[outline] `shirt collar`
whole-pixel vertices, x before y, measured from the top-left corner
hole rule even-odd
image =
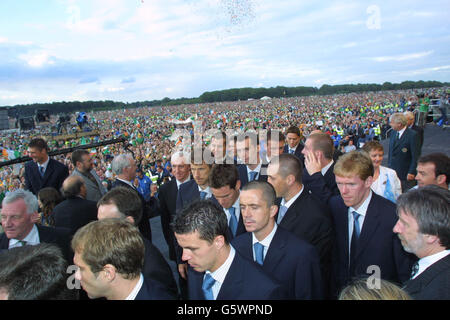
[[[362,204],[357,210],[352,207],[349,207],[349,212],[355,211],[359,214],[363,216],[365,216],[368,208],[368,206],[372,197],[372,192],[370,189],[369,195]]]
[[[47,159],[47,161],[42,164],[37,163],[38,167],[42,167],[44,168],[44,172],[45,171],[48,165],[50,158],[49,156]]]
[[[235,254],[235,249],[230,244],[230,252],[225,262],[215,271],[214,272],[206,271],[206,273],[211,275],[214,279],[215,280],[221,284],[223,283],[230,267],[233,261]]]
[[[403,134],[404,132],[407,128],[407,126],[405,126],[402,130],[398,131],[399,136],[399,140],[400,138]]]
[[[40,243],[39,233],[36,225],[33,225],[32,229],[31,230],[28,234],[22,241],[26,241],[27,245],[36,245]],[[10,239],[9,242],[9,248],[18,247],[16,246],[21,246],[18,239]]]
[[[260,161],[258,165],[255,169],[251,170],[248,166],[249,165],[246,165],[247,171],[248,176],[250,172],[258,172],[259,175],[261,169],[262,163],[261,158]]]
[[[254,233],[252,233],[252,243],[253,245],[258,242],[268,248],[270,245],[271,241],[272,241],[277,229],[277,225],[278,224],[274,223],[274,226],[271,232],[263,240],[259,241],[256,237]]]
[[[328,165],[321,169],[321,172],[323,176],[327,173],[328,169],[331,167],[334,162],[334,160],[331,160],[331,161]]]
[[[142,273],[141,272],[138,283],[136,285],[129,295],[124,299],[127,300],[135,300],[135,299],[139,292],[143,284],[144,280]]]
[[[129,185],[134,188],[137,188],[130,182],[117,177],[117,180],[119,180]]]
[[[300,191],[293,197],[292,197],[287,203],[283,197],[282,200],[280,204],[282,206],[284,206],[288,208],[294,203],[304,190],[304,186],[302,184],[302,187]]]
[[[433,264],[450,254],[450,250],[444,250],[435,254],[425,257],[422,258],[418,261],[419,267],[418,271],[414,277],[415,278]]]
[[[180,181],[176,179],[177,188],[179,189],[180,185],[184,183],[189,181],[190,179],[189,175],[188,178],[186,180],[182,181]]]

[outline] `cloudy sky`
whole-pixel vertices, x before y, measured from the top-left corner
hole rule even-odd
[[[206,91],[244,87],[297,86],[320,86],[325,84],[401,82],[407,80],[427,80],[450,81],[450,24],[448,18],[450,4],[449,0],[368,1],[236,0],[0,0],[0,106],[30,103],[61,101],[111,100],[129,102],[168,98],[196,97]]]

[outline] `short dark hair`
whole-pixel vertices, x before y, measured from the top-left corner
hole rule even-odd
[[[232,190],[236,187],[237,182],[239,179],[239,174],[237,169],[235,165],[229,164],[217,164],[213,166],[209,176],[209,186],[212,188],[218,189],[228,185]]]
[[[6,289],[9,300],[66,300],[77,299],[77,290],[70,290],[67,286],[67,281],[68,275],[67,270],[68,264],[61,251],[56,245],[47,243],[42,243],[34,246],[23,246],[10,249],[0,254],[0,288]]]
[[[427,234],[437,236],[442,246],[444,246],[447,250],[450,249],[450,208],[449,204],[450,200],[450,191],[434,185],[428,185],[423,187],[401,194],[397,200],[397,213],[401,210],[407,214],[413,216],[417,222],[419,230],[422,234]]]
[[[48,153],[49,149],[47,142],[42,138],[33,138],[30,142],[28,146],[31,148],[36,148],[40,150],[44,150],[45,149]]]
[[[278,173],[284,178],[291,174],[295,176],[295,181],[302,184],[303,165],[300,159],[294,155],[285,153],[284,153],[275,158],[270,162],[275,164],[275,163],[279,165],[278,169]]]
[[[442,174],[446,176],[446,184],[450,183],[450,157],[443,153],[437,152],[439,153],[433,153],[426,155],[423,156],[419,158],[418,163],[433,163],[435,167],[435,175],[436,177]]]
[[[286,135],[290,133],[292,133],[298,135],[300,138],[301,136],[300,129],[296,126],[291,126],[287,129],[286,134]]]
[[[307,139],[312,141],[312,149],[322,151],[323,154],[326,159],[333,159],[334,149],[334,143],[331,137],[326,133],[312,133]]]
[[[259,181],[255,180],[250,182],[243,187],[241,191],[256,190],[261,190],[263,194],[262,195],[263,200],[266,202],[268,208],[269,207],[276,204],[275,203],[276,197],[276,192],[273,186],[269,183],[264,181]]]
[[[71,160],[73,165],[76,166],[77,162],[82,162],[82,157],[87,154],[88,156],[89,154],[89,152],[87,150],[83,149],[78,149],[74,151],[73,151],[71,156]]]
[[[171,225],[174,232],[178,234],[186,234],[198,232],[201,239],[212,243],[216,236],[223,236],[227,245],[229,243],[228,234],[228,225],[226,216],[221,207],[209,200],[200,200],[192,203],[182,210],[175,218]]]
[[[115,187],[109,191],[97,202],[97,206],[114,204],[117,208],[120,213],[123,214],[124,218],[128,216],[132,217],[135,221],[135,225],[138,225],[142,218],[143,214],[143,208],[142,201],[137,192],[126,187]]]

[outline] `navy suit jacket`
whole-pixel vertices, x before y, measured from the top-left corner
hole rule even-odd
[[[78,197],[77,197],[67,199],[60,203],[54,208],[53,213],[55,221],[55,226],[67,228],[71,230],[71,235],[74,235],[77,230],[92,221],[97,220],[97,206],[95,201],[88,200]]]
[[[416,170],[419,153],[419,140],[415,131],[409,128],[406,128],[400,139],[396,140],[397,131],[393,130],[390,136],[389,148],[388,163],[388,167],[396,171],[398,178],[403,181],[407,180],[407,174],[412,174],[416,175]]]
[[[144,275],[144,282],[136,297],[135,296],[135,300],[174,300],[175,298],[162,287],[160,283],[156,281],[149,279],[147,279]]]
[[[241,183],[241,188],[249,182],[248,180],[247,167],[245,164],[238,164],[237,167],[239,175],[239,179]],[[259,181],[263,181],[267,182],[267,170],[268,164],[263,163],[261,166],[261,170],[259,174],[255,180]]]
[[[304,162],[304,154],[303,156],[302,151],[304,147],[304,145],[300,142],[297,147],[294,153],[294,155],[298,157],[302,162],[302,165]],[[284,153],[289,153],[289,146],[287,143],[284,147],[283,152]]]
[[[137,191],[138,190],[133,188],[128,184],[120,180],[116,179],[112,184],[112,188],[119,187],[123,187],[128,188],[136,192],[141,200],[143,210],[142,214],[142,218],[139,224],[138,223],[138,227],[142,235],[151,241],[152,239],[150,222],[149,221],[149,216],[146,203],[144,197]]]
[[[278,300],[286,298],[286,293],[282,286],[275,280],[264,272],[261,266],[245,258],[236,251],[236,254],[225,278],[217,297],[217,300]],[[188,291],[190,300],[205,300],[202,289],[204,273],[197,272],[188,266]]]
[[[65,259],[66,259],[69,264],[72,264],[73,258],[73,253],[70,246],[71,237],[70,230],[66,228],[58,228],[35,225],[37,226],[40,242],[41,243],[51,243],[57,245],[61,250]],[[9,239],[7,238],[6,233],[0,233],[0,249],[8,250],[9,244]]]
[[[162,185],[161,186],[158,193],[159,203],[159,208],[161,219],[161,223],[163,234],[169,249],[169,258],[175,261],[176,257],[175,247],[174,244],[176,240],[173,232],[170,226],[170,224],[176,214],[176,204],[178,192],[177,183],[175,178],[169,182]]]
[[[412,265],[416,259],[415,256],[404,251],[398,236],[392,231],[398,219],[396,213],[396,205],[390,201],[372,192],[372,197],[367,210],[362,227],[355,257],[355,276],[371,276],[367,272],[368,267],[374,265],[379,267],[381,272],[380,278],[400,284],[409,279]],[[336,238],[334,242],[332,280],[332,292],[336,294],[352,279],[349,273],[349,248],[348,219],[348,209],[339,195],[330,199],[330,205],[332,212],[333,222],[335,226]]]
[[[410,294],[411,297],[416,300],[450,300],[450,255],[448,255],[430,266],[414,279],[407,281],[403,289]]]
[[[29,161],[25,163],[25,179],[26,189],[30,191],[37,196],[40,190],[45,187],[52,187],[59,191],[64,181],[69,175],[69,171],[67,166],[56,160],[50,158],[45,172],[43,177],[41,177],[37,163],[33,161]]]
[[[306,168],[304,168],[302,178],[302,182],[306,188],[310,190],[313,194],[325,203],[333,196],[341,194],[340,193],[335,180],[334,170],[335,162],[334,162],[327,171],[324,177],[321,172],[317,172],[310,176]]]
[[[322,274],[322,280],[327,289],[331,271],[331,252],[333,244],[334,234],[333,226],[330,213],[328,207],[312,194],[311,195],[305,187],[301,194],[288,209],[279,226],[287,230],[299,238],[307,242],[315,247],[319,255]],[[278,198],[277,205],[279,206],[282,198]],[[277,222],[278,213],[275,218]]]
[[[306,300],[323,298],[323,291],[319,259],[316,249],[312,246],[304,241],[299,239],[295,236],[281,227],[278,227],[265,257],[262,267],[265,272],[273,277],[285,287],[287,294],[287,299],[301,299]],[[253,254],[252,233],[246,233],[235,238],[232,242],[233,247],[246,258],[250,260],[254,259]]]

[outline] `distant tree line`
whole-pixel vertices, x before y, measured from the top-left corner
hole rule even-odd
[[[409,89],[429,88],[450,86],[450,82],[428,81],[405,81],[398,84],[387,82],[381,84],[356,84],[330,85],[324,84],[320,88],[299,86],[297,87],[287,87],[281,86],[266,88],[236,88],[224,90],[205,92],[197,98],[184,98],[171,99],[167,97],[160,100],[144,101],[128,103],[107,100],[103,101],[74,101],[68,102],[64,101],[60,102],[22,105],[17,105],[13,107],[7,107],[9,116],[13,117],[20,116],[34,116],[35,110],[44,109],[49,110],[50,114],[60,114],[65,113],[70,114],[79,111],[95,111],[158,106],[205,103],[254,99],[259,99],[267,95],[272,98],[319,95],[326,95],[356,93],[371,91],[402,90]]]

